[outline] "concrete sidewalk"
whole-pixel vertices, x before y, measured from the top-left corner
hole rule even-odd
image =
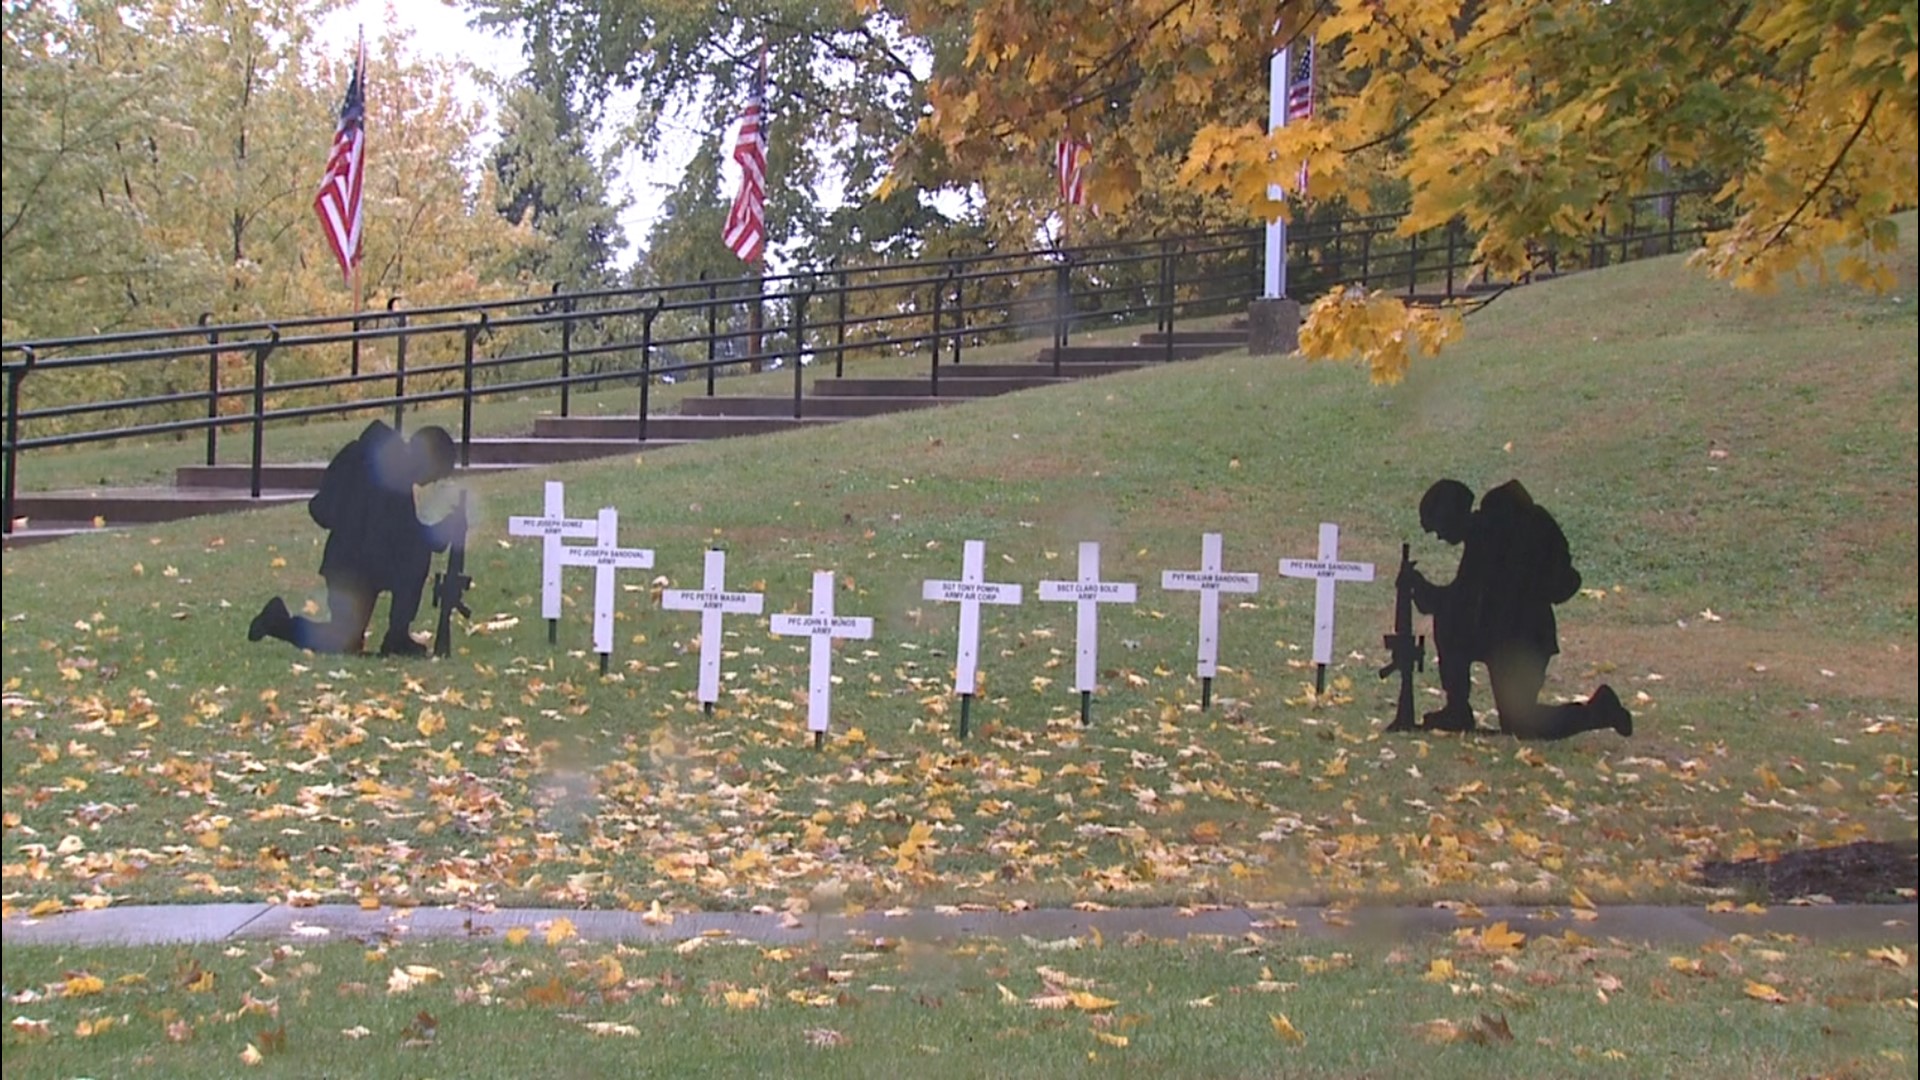
[[[1566,908],[1487,906],[1463,916],[1450,907],[1392,907],[1337,909],[1310,907],[1221,908],[1051,909],[1021,911],[941,909],[795,917],[780,914],[688,913],[650,920],[640,912],[560,909],[362,908],[349,905],[298,907],[260,903],[134,906],[5,920],[0,926],[3,945],[143,946],[276,939],[481,938],[566,917],[585,940],[668,943],[705,935],[723,935],[772,944],[806,942],[825,934],[949,941],[978,937],[1064,939],[1095,931],[1115,941],[1135,932],[1162,939],[1255,933],[1270,939],[1393,941],[1449,934],[1460,928],[1503,921],[1529,934],[1556,934],[1570,929],[1591,938],[1690,946],[1740,934],[1788,933],[1816,943],[1915,942],[1920,904],[1779,906],[1760,912],[1709,912],[1703,907],[1628,905],[1602,907],[1582,919]]]

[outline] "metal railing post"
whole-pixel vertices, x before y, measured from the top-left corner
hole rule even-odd
[[[643,443],[647,441],[650,404],[650,389],[652,381],[651,354],[654,321],[660,311],[662,300],[657,295],[652,305],[643,311],[642,317],[641,358],[641,388],[637,429],[637,441]]]
[[[1450,300],[1454,298],[1455,286],[1455,263],[1457,255],[1457,241],[1460,222],[1458,218],[1449,220],[1446,227],[1446,297]]]
[[[460,455],[460,465],[464,468],[471,466],[472,420],[475,374],[474,365],[476,341],[488,328],[488,314],[482,310],[478,323],[464,327],[463,340]]]
[[[218,367],[219,363],[219,334],[217,329],[209,329],[207,335],[207,342],[210,347],[208,357],[207,383],[208,389],[207,412],[208,424],[205,441],[205,464],[210,467],[217,465],[218,425],[218,415],[220,384]],[[207,329],[212,317],[212,312],[202,312],[196,324]]]
[[[267,359],[278,343],[280,332],[277,327],[269,327],[270,339],[254,347],[252,403],[251,459],[249,481],[250,497],[257,499],[261,497],[264,444],[265,376]]]
[[[1415,233],[1410,237],[1409,246],[1409,263],[1407,275],[1407,294],[1410,298],[1417,290],[1417,282],[1419,269],[1420,233]]]
[[[1331,277],[1336,284],[1344,272],[1344,218],[1335,218],[1332,224],[1332,236],[1330,245],[1331,255],[1330,263]]]
[[[350,340],[350,376],[357,378],[360,374],[361,360],[361,344],[359,335],[363,325],[361,313],[356,310],[351,317],[352,336]],[[356,394],[359,388],[355,386]]]
[[[395,351],[395,383],[394,428],[396,432],[403,430],[406,388],[406,369],[409,335],[404,332],[409,324],[407,314],[397,306],[404,300],[400,295],[389,297],[386,307],[394,315],[396,327],[403,332],[396,336]]]
[[[837,300],[836,308],[835,359],[835,378],[841,377],[843,373],[846,344],[847,310],[848,306],[848,277],[845,269],[839,269],[836,276]]]
[[[805,291],[789,294],[792,306],[791,321],[793,384],[793,418],[798,419],[802,418],[803,384],[803,363],[805,352],[804,310],[812,295],[812,290],[809,286]]]
[[[30,348],[23,348],[24,363],[7,369],[5,447],[4,461],[5,477],[0,486],[0,499],[4,499],[4,507],[0,509],[0,533],[9,534],[13,532],[14,512],[19,462],[19,422],[21,383],[35,362],[35,352]]]
[[[560,415],[562,419],[570,417],[571,393],[571,354],[574,323],[572,316],[576,309],[577,299],[569,294],[562,301],[561,339],[560,350]],[[556,293],[561,286],[557,282],[554,287]]]
[[[1066,346],[1069,335],[1068,323],[1071,300],[1071,258],[1063,252],[1054,272],[1055,313],[1054,344],[1056,351],[1056,366],[1058,362],[1058,351]]]
[[[1157,271],[1158,310],[1155,328],[1168,335],[1172,333],[1173,312],[1172,307],[1173,301],[1171,284],[1172,262],[1172,240],[1163,237],[1159,245],[1160,256],[1156,267]]]
[[[965,315],[963,291],[964,282],[957,265],[949,269],[947,277],[952,284],[952,315],[953,337],[951,351],[952,356],[951,363],[956,365],[961,364],[965,329]]]
[[[703,269],[699,275],[699,280],[707,282],[707,300],[705,308],[706,327],[705,348],[706,356],[705,379],[707,397],[716,396],[717,326],[717,311],[718,285],[708,280],[709,272]]]
[[[932,396],[938,396],[941,347],[941,338],[944,290],[940,281],[936,281],[932,286],[931,334],[930,391]]]

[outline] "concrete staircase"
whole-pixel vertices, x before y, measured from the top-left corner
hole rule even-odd
[[[1215,354],[1246,346],[1245,329],[1143,333],[1134,344],[1045,347],[1033,361],[944,364],[935,377],[816,379],[797,405],[793,395],[725,395],[683,399],[677,414],[647,416],[643,442],[639,415],[538,418],[531,434],[473,439],[466,474],[485,474],[656,450],[710,439],[754,436],[909,410],[932,408]],[[318,487],[325,462],[262,465],[260,497],[250,496],[252,476],[248,465],[187,466],[177,470],[173,487],[17,493],[14,513],[28,521],[4,539],[8,548],[94,531],[302,502]]]

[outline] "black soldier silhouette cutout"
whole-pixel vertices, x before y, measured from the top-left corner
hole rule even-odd
[[[408,439],[377,419],[332,459],[308,508],[314,521],[329,532],[319,571],[327,586],[329,618],[325,621],[292,615],[280,596],[269,600],[249,626],[249,641],[272,637],[318,653],[360,653],[378,593],[390,593],[389,621],[379,652],[384,656],[422,656],[427,650],[409,635],[420,604],[433,552],[445,550],[453,538],[466,532],[464,512],[458,511],[432,526],[419,522],[413,487],[441,480],[452,473],[455,457],[451,436],[439,426],[423,427]]]
[[[1472,663],[1486,664],[1502,732],[1529,739],[1557,739],[1592,730],[1612,729],[1624,736],[1632,734],[1632,718],[1612,688],[1602,683],[1585,704],[1547,705],[1538,701],[1548,664],[1559,649],[1553,606],[1575,596],[1581,584],[1563,533],[1550,513],[1535,503],[1517,479],[1488,491],[1475,510],[1472,490],[1458,480],[1442,479],[1430,487],[1420,503],[1421,526],[1446,543],[1464,545],[1453,582],[1436,586],[1410,565],[1401,571],[1418,609],[1433,616],[1433,638],[1446,700],[1444,707],[1423,717],[1428,730],[1469,731],[1476,725],[1470,704]]]

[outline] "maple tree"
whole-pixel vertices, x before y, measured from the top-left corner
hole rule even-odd
[[[0,198],[4,246],[0,275],[7,337],[55,336],[140,326],[191,324],[204,311],[221,320],[243,320],[294,312],[344,312],[351,303],[337,265],[324,249],[310,204],[333,132],[347,75],[345,56],[322,56],[314,27],[330,5],[319,0],[145,0],[111,5],[8,5],[4,35],[4,198]],[[370,36],[371,62],[364,268],[369,308],[398,293],[413,305],[473,297],[484,288],[517,287],[513,269],[544,237],[495,213],[493,187],[471,147],[483,128],[483,109],[456,91],[457,65],[420,59],[410,34],[394,20]]]
[[[1170,146],[1179,148],[1179,180],[1192,189],[1224,195],[1256,219],[1289,212],[1267,194],[1307,165],[1312,195],[1364,209],[1382,178],[1402,180],[1410,193],[1409,234],[1459,218],[1478,238],[1475,257],[1491,275],[1519,275],[1548,253],[1576,250],[1598,228],[1625,224],[1633,196],[1668,188],[1676,171],[1712,177],[1729,221],[1694,258],[1713,275],[1756,289],[1810,266],[1824,274],[1830,248],[1848,249],[1830,267],[1844,280],[1885,288],[1891,275],[1876,258],[1896,241],[1890,212],[1916,202],[1916,85],[1920,83],[1916,6],[1909,0],[1808,0],[1730,5],[1711,0],[1626,0],[1605,4],[1467,0],[1295,0],[1252,6],[1217,0],[1067,0],[1042,6],[1014,0],[900,0],[895,7],[908,27],[931,36],[942,27],[966,27],[965,56],[936,70],[916,147],[935,148],[960,169],[985,170],[1006,156],[1029,156],[1070,130],[1095,146],[1090,198],[1110,208],[1126,205]],[[1407,369],[1409,336],[1435,349],[1454,328],[1381,297],[1342,297],[1313,306],[1302,339],[1310,355],[1365,355],[1375,381],[1397,381]],[[1283,45],[1312,37],[1321,49],[1319,104],[1311,121],[1265,131],[1267,58]]]

